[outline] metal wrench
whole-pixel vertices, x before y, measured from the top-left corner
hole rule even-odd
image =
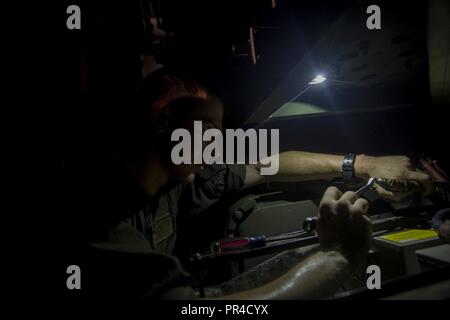
[[[365,185],[356,191],[355,192],[356,194],[361,195],[372,189],[373,189],[374,184],[375,180],[374,176],[373,178],[372,176]]]

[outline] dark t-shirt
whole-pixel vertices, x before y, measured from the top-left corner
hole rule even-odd
[[[172,289],[182,287],[188,287],[192,284],[190,275],[184,271],[178,259],[171,255],[174,247],[177,235],[177,227],[176,220],[179,215],[195,215],[206,209],[225,196],[241,189],[244,184],[245,174],[245,165],[216,165],[208,166],[197,174],[193,183],[189,184],[171,181],[153,196],[142,193],[135,181],[122,169],[116,163],[103,169],[99,179],[102,183],[92,183],[88,179],[82,193],[83,201],[74,201],[71,195],[74,210],[70,236],[71,243],[75,243],[76,253],[75,257],[79,259],[86,270],[84,279],[86,291],[94,296],[99,295],[118,298],[160,298],[165,295],[173,298],[177,296]],[[193,291],[185,290],[182,297],[190,297]]]

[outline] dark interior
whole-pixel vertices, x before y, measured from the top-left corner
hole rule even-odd
[[[447,109],[450,101],[449,72],[449,13],[444,1],[377,1],[383,9],[383,30],[352,32],[365,22],[365,9],[371,2],[366,0],[332,1],[312,1],[280,0],[274,9],[270,0],[227,1],[185,0],[152,1],[164,28],[174,35],[163,41],[149,41],[140,22],[143,1],[101,1],[91,2],[80,0],[84,16],[82,31],[77,34],[62,32],[59,40],[62,45],[52,52],[61,70],[47,82],[68,98],[64,106],[54,111],[59,120],[51,123],[51,159],[56,176],[69,163],[101,162],[112,156],[121,136],[128,128],[120,126],[120,120],[136,89],[143,82],[141,56],[152,53],[157,62],[190,75],[217,95],[225,105],[225,127],[280,128],[280,151],[299,149],[314,152],[343,154],[349,151],[373,155],[405,154],[415,161],[425,156],[437,161],[446,173],[450,171]],[[208,218],[208,211],[179,228],[190,232],[179,235],[176,252],[190,272],[189,258],[193,253],[206,251],[212,242],[224,237],[226,225],[230,218],[230,205],[246,196],[281,191],[264,199],[267,203],[279,201],[293,202],[310,201],[316,205],[327,186],[334,184],[345,190],[355,188],[340,181],[318,181],[305,183],[275,183],[251,188],[214,206],[215,218]],[[205,275],[205,284],[217,286],[237,275],[231,263],[212,267]],[[307,103],[321,108],[319,113],[270,116],[287,103]],[[299,94],[318,73],[324,73],[332,81]],[[374,201],[372,215],[395,211],[391,204],[379,199]],[[252,60],[248,46],[250,28],[255,31],[256,64]],[[270,234],[271,226],[261,221],[260,229]],[[434,204],[442,204],[443,200],[437,196],[427,200]],[[405,207],[420,207],[422,198]],[[446,17],[434,16],[446,10]],[[292,224],[286,220],[286,233]],[[435,58],[440,54],[446,56],[445,60]]]

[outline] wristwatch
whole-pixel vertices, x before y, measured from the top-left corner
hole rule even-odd
[[[357,154],[351,153],[347,153],[349,154],[345,154],[342,165],[342,175],[344,180],[349,181],[353,180],[354,176],[355,176],[354,169],[354,163],[356,155]]]

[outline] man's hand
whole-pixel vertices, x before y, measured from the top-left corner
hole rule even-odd
[[[356,157],[355,168],[355,172],[357,176],[372,177],[398,180],[401,181],[414,181],[420,184],[423,190],[422,195],[427,196],[433,192],[433,185],[429,176],[415,168],[411,163],[409,158],[404,156],[392,156],[372,157],[361,155]],[[401,201],[410,196],[415,191],[405,192],[395,192],[389,191],[378,185],[376,185],[376,190],[381,197],[396,201]]]
[[[327,250],[336,250],[342,252],[345,257],[355,266],[359,264],[365,258],[370,247],[370,243],[372,228],[370,219],[365,215],[368,210],[369,204],[366,199],[361,198],[354,192],[350,191],[343,194],[336,187],[329,187],[324,194],[319,207],[319,215],[317,229],[321,246]]]

